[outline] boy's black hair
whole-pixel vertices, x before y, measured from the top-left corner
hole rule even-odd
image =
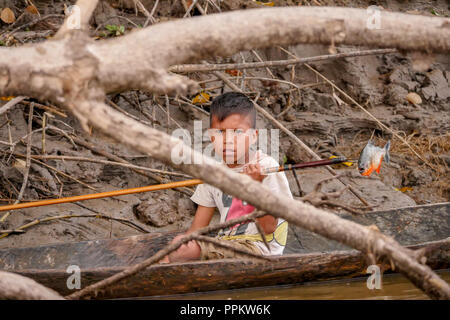
[[[227,92],[213,99],[212,103],[210,107],[210,123],[212,123],[212,116],[216,117],[220,121],[222,121],[229,116],[233,114],[238,114],[248,116],[250,116],[252,128],[255,128],[256,122],[256,110],[254,106],[252,101],[245,95],[241,93],[237,92]]]

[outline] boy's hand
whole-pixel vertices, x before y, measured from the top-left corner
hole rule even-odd
[[[249,164],[243,167],[243,173],[249,176],[253,179],[257,181],[262,182],[267,175],[262,174],[261,165],[259,164]]]

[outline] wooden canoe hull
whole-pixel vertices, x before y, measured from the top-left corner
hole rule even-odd
[[[152,266],[131,277],[123,280],[98,293],[98,298],[118,298],[161,295],[270,285],[287,284],[344,277],[354,277],[366,275],[367,266],[362,255],[341,244],[295,226],[290,226],[285,254],[268,263],[264,263],[247,260],[202,261],[190,263]],[[148,258],[158,251],[175,236],[178,232],[146,234],[119,239],[108,239],[46,245],[36,247],[0,249],[0,269],[25,275],[63,294],[72,293],[67,287],[67,280],[70,275],[66,271],[69,266],[76,265],[81,269],[81,286],[84,287],[106,278]],[[365,225],[375,225],[384,233],[393,237],[403,245],[413,245],[417,248],[432,244],[437,249],[432,251],[427,261],[431,268],[436,269],[450,268],[449,248],[450,224],[450,203],[437,204],[366,213],[362,216],[343,215],[343,218]],[[384,269],[389,270],[387,264]]]
[[[168,233],[155,233],[133,236],[121,239],[106,239],[45,245],[34,247],[0,249],[0,270],[15,271],[34,269],[65,269],[71,265],[77,265],[82,269],[93,269],[103,267],[117,267],[133,265],[140,262],[153,255],[168,243],[179,232],[170,232]],[[450,236],[450,203],[439,204],[402,208],[391,210],[371,212],[361,216],[347,215],[341,217],[363,225],[376,225],[384,234],[394,237],[401,245],[411,245],[444,239]],[[284,254],[291,254],[340,251],[353,249],[344,245],[290,224],[288,234],[288,240]]]
[[[154,265],[136,274],[118,282],[97,293],[96,299],[125,298],[149,296],[156,296],[217,290],[300,283],[310,281],[325,280],[363,276],[369,276],[366,272],[368,266],[363,255],[356,250],[321,253],[297,254],[282,256],[272,262],[262,262],[251,260],[239,260],[233,259],[172,264],[168,265]],[[46,286],[51,288],[64,295],[70,294],[74,290],[69,290],[66,283],[70,275],[64,270],[27,270],[18,273],[29,277]],[[427,264],[433,269],[443,269],[450,268],[450,238],[442,241],[428,243],[410,247],[416,249],[426,246],[434,247],[427,255]],[[81,271],[81,288],[97,282],[124,270],[125,267],[87,269]],[[382,269],[386,272],[391,272],[390,263],[381,263]]]

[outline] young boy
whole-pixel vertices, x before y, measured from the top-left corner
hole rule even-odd
[[[292,197],[287,179],[284,172],[274,173],[267,175],[261,174],[261,168],[276,167],[280,166],[277,161],[259,150],[255,151],[252,147],[256,144],[258,132],[255,128],[256,120],[256,111],[251,100],[242,93],[230,92],[214,98],[210,110],[210,127],[208,131],[216,154],[220,156],[228,167],[237,172],[241,172],[260,182],[267,187],[274,193],[281,193]],[[266,247],[254,222],[237,225],[220,231],[216,238],[220,241],[225,241],[235,247],[263,255],[282,255],[287,238],[288,224],[285,220],[267,215],[256,219],[266,235],[270,250]],[[255,208],[245,202],[224,193],[219,189],[207,184],[200,184],[191,198],[198,206],[193,222],[186,233],[188,234],[209,224],[216,208],[220,211],[220,223],[235,218],[251,213]],[[192,240],[161,260],[162,263],[203,259],[201,260],[241,257],[238,253],[213,244]],[[177,240],[181,236],[177,236],[173,241]]]

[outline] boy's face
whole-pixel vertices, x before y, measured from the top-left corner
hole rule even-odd
[[[222,157],[225,163],[230,167],[235,167],[241,164],[249,163],[249,152],[250,146],[256,142],[258,133],[257,130],[252,128],[252,121],[249,115],[232,114],[220,122],[214,115],[212,118],[209,132],[211,140],[214,145],[215,152]]]

